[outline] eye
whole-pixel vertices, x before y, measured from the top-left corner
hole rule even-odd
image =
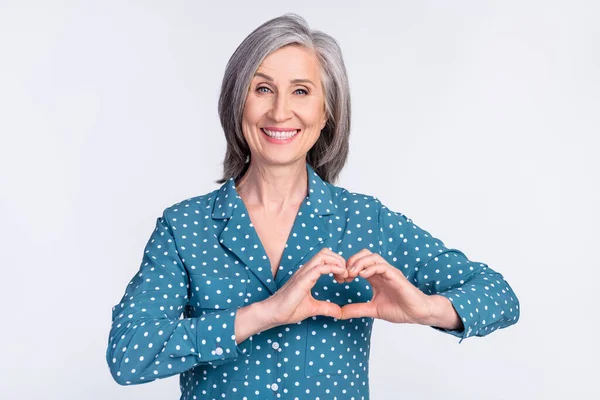
[[[303,94],[305,95],[308,94],[308,91],[304,89],[297,89],[293,92],[295,93],[299,91],[304,92]]]
[[[271,90],[267,87],[263,86],[260,86],[256,88],[256,91],[262,93],[268,93],[264,91],[261,91],[261,89],[267,89],[265,90],[269,91]]]

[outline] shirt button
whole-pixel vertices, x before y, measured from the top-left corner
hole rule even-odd
[[[220,356],[221,355],[223,354],[223,349],[220,347],[218,347],[215,349],[215,353]]]
[[[278,390],[278,386],[277,383],[272,383],[271,385],[271,389],[274,391],[277,391]]]
[[[272,344],[272,348],[276,350],[279,348],[279,343],[277,342],[273,342]]]

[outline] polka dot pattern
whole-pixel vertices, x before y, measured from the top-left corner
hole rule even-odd
[[[179,374],[181,399],[369,399],[369,357],[373,318],[342,320],[321,316],[312,317],[298,323],[280,326],[255,334],[237,345],[234,324],[238,308],[266,299],[284,285],[293,273],[325,246],[346,258],[364,248],[380,253],[392,265],[401,270],[410,282],[427,294],[439,294],[448,298],[463,321],[464,331],[436,329],[463,339],[472,336],[482,336],[516,323],[519,317],[519,301],[503,277],[483,263],[471,261],[459,250],[446,248],[443,242],[417,226],[403,214],[389,210],[376,197],[351,192],[323,181],[307,163],[308,195],[300,208],[288,238],[277,274],[273,278],[268,257],[231,178],[215,191],[176,203],[163,211],[146,245],[139,270],[130,281],[120,302],[114,306],[106,358],[113,378],[121,385],[139,384]],[[322,275],[312,290],[314,298],[342,305],[370,301],[373,293],[368,281],[360,277],[348,283],[338,284],[331,275]]]
[[[446,248],[443,242],[415,224],[411,219],[401,213],[392,211],[376,200],[381,206],[379,216],[381,255],[392,265],[400,269],[408,280],[426,294],[439,294],[449,299],[463,322],[465,330],[449,330],[433,327],[434,329],[445,332],[460,338],[459,344],[466,338],[472,336],[484,336],[497,329],[506,327],[517,322],[520,314],[519,302],[512,289],[500,273],[496,272],[483,263],[469,260],[465,254],[459,250]]]

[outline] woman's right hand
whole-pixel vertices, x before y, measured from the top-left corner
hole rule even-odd
[[[295,323],[316,315],[330,316],[336,318],[341,318],[342,314],[340,306],[334,303],[314,299],[311,290],[321,276],[325,274],[333,273],[335,280],[339,283],[343,283],[348,274],[346,267],[346,260],[340,255],[327,248],[323,248],[291,276],[289,280],[276,292],[263,302],[273,319],[272,325],[276,326]]]

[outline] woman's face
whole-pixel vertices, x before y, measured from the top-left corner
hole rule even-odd
[[[320,68],[315,54],[304,47],[289,45],[275,51],[265,58],[257,70],[251,82],[246,99],[243,115],[242,127],[244,136],[250,148],[252,163],[257,162],[264,165],[289,164],[305,159],[307,153],[317,140],[326,123],[325,98],[320,76]]]

